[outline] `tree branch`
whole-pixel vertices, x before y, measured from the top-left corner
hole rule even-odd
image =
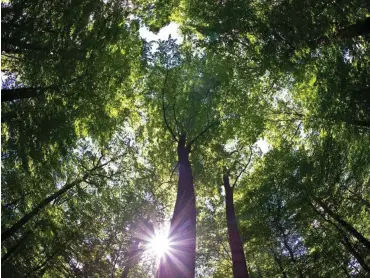
[[[250,164],[253,153],[251,146],[250,148],[250,155],[248,161],[245,166],[244,166],[242,170],[236,178],[232,186],[230,187],[234,188],[235,187],[238,180],[245,171],[246,169],[249,165]]]
[[[176,114],[175,103],[173,105],[173,109],[174,119],[175,121],[177,134],[180,135],[180,128],[179,124],[177,120]]]
[[[192,140],[190,142],[187,147],[190,148],[194,142],[195,142],[202,136],[212,127],[215,125],[216,125],[220,122],[216,121],[210,124]]]
[[[165,88],[167,83],[168,75],[168,71],[167,69],[166,74],[163,87],[162,90],[162,103],[163,115],[165,123],[166,126],[168,130],[171,134],[174,141],[177,142],[178,142],[178,140],[173,131],[169,125],[168,121],[167,120],[166,114],[165,99]]]

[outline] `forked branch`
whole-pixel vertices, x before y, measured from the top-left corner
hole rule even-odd
[[[219,123],[218,121],[214,121],[214,122],[210,124],[201,132],[196,136],[195,136],[193,140],[192,139],[188,145],[188,148],[190,148],[194,142],[195,142],[202,136],[210,130],[211,128]]]
[[[253,153],[251,146],[250,149],[250,155],[248,161],[241,171],[236,178],[232,186],[230,187],[234,188],[238,180],[245,171],[246,169],[249,165],[250,164]]]

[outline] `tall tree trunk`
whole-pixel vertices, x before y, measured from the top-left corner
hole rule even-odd
[[[318,204],[323,208],[326,213],[330,216],[342,227],[349,233],[356,238],[360,242],[370,251],[370,241],[366,238],[359,232],[349,223],[343,219],[337,214],[328,207],[325,203],[320,200],[317,199]]]
[[[5,241],[7,239],[12,236],[31,220],[36,215],[45,207],[51,202],[75,186],[80,183],[86,178],[87,178],[87,174],[85,174],[84,178],[75,180],[75,181],[71,183],[66,185],[59,190],[48,197],[46,198],[34,208],[29,213],[25,215],[11,227],[3,232],[2,231],[1,238],[1,242]]]
[[[365,271],[369,271],[369,267],[365,262],[364,258],[362,257],[360,253],[358,253],[352,245],[345,231],[335,223],[330,218],[326,218],[312,203],[310,203],[311,205],[314,209],[324,220],[325,221],[332,225],[339,233],[343,238],[341,242],[349,253],[354,257],[355,257],[358,262],[362,267]]]
[[[137,239],[135,239],[131,247],[131,249],[129,253],[129,257],[126,264],[123,272],[122,273],[121,278],[127,278],[129,273],[130,269],[137,264],[139,257],[139,252],[138,248],[141,240]]]
[[[304,277],[302,271],[297,262],[294,256],[294,253],[292,249],[289,244],[285,234],[284,235],[284,231],[282,235],[283,237],[283,243],[285,247],[288,251],[290,258],[294,265],[298,273],[300,278],[302,278]]]
[[[1,101],[3,102],[7,102],[21,99],[34,98],[35,98],[41,95],[45,92],[46,88],[36,87],[34,88],[22,88],[6,89],[2,89],[1,92]]]
[[[358,21],[354,24],[348,26],[338,31],[337,34],[340,39],[347,39],[355,37],[362,35],[365,35],[370,33],[370,17],[366,17],[364,20]]]
[[[157,273],[157,277],[164,278],[174,277],[172,278],[195,277],[196,242],[196,216],[195,197],[192,172],[191,165],[189,159],[189,149],[186,145],[186,136],[182,135],[179,139],[177,148],[179,164],[179,175],[177,197],[173,215],[171,222],[169,237],[170,244],[170,252],[162,257]]]
[[[247,278],[249,277],[247,269],[246,261],[243,248],[243,243],[238,230],[233,201],[233,189],[230,185],[229,177],[227,173],[223,176],[223,180],[226,196],[226,214],[228,233],[229,243],[231,251],[232,256],[233,272],[234,278]]]
[[[353,255],[364,270],[368,273],[370,273],[370,268],[366,263],[364,259],[355,249],[352,245],[349,239],[345,233],[343,232],[340,233],[343,235],[343,240],[342,242],[346,249]]]
[[[288,278],[288,277],[283,266],[281,259],[273,250],[272,251],[274,258],[275,262],[277,263],[282,274],[283,278]]]
[[[6,260],[10,258],[11,255],[17,251],[20,247],[24,245],[24,244],[32,233],[29,229],[20,239],[19,239],[17,243],[8,249],[6,254],[1,258],[1,263],[3,264]]]
[[[348,124],[360,127],[363,127],[370,128],[370,121],[358,120],[346,120],[346,121]]]
[[[351,278],[351,276],[348,272],[347,268],[343,265],[342,264],[341,268],[345,274],[347,278]]]
[[[312,43],[311,47],[316,47],[320,45],[327,44],[331,43],[331,41],[339,41],[353,38],[362,35],[366,35],[370,33],[370,17],[367,17],[363,20],[358,21],[354,24],[347,26],[339,30],[338,30],[334,36],[330,38],[326,37],[321,37],[315,42]]]

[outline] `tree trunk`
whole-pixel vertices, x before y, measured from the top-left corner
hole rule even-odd
[[[367,17],[363,20],[359,21],[354,24],[345,27],[337,31],[335,35],[334,36],[330,38],[326,37],[321,37],[314,42],[311,43],[311,46],[314,47],[331,43],[333,41],[340,41],[353,38],[362,35],[366,35],[370,33],[370,17]]]
[[[27,231],[24,235],[24,236],[19,239],[17,243],[8,249],[6,254],[1,258],[1,262],[2,264],[21,247],[27,241],[29,237],[32,233],[31,231]]]
[[[285,247],[288,251],[290,258],[294,265],[298,273],[300,278],[302,278],[304,277],[302,271],[297,262],[294,256],[294,253],[291,247],[290,247],[285,234],[284,235],[284,231],[282,235],[283,237],[283,243]]]
[[[325,221],[332,225],[339,233],[343,238],[343,240],[341,242],[344,246],[347,251],[354,257],[355,257],[358,262],[362,267],[365,271],[366,270],[370,268],[366,265],[365,261],[361,255],[361,254],[358,253],[352,245],[349,239],[346,234],[347,233],[329,218],[326,218],[321,212],[317,210],[313,204],[311,204],[314,209],[324,220]]]
[[[162,257],[157,273],[157,277],[164,278],[170,278],[195,277],[196,243],[196,216],[195,197],[192,172],[191,165],[189,161],[189,149],[186,145],[186,136],[182,135],[179,140],[177,149],[178,153],[179,167],[179,175],[177,197],[173,215],[171,222],[169,237],[170,245],[170,252]]]
[[[356,120],[350,120],[349,123],[351,123],[353,125],[361,127],[365,127],[370,128],[370,121]]]
[[[341,268],[345,274],[347,278],[351,278],[351,276],[348,272],[346,267],[345,266],[341,266]]]
[[[138,248],[141,240],[135,239],[131,247],[131,249],[129,253],[129,257],[126,264],[123,272],[122,273],[121,278],[127,278],[130,270],[133,266],[138,263],[138,255],[139,251]]]
[[[44,88],[38,87],[34,87],[36,88],[22,88],[6,89],[2,89],[1,92],[1,101],[3,102],[7,102],[21,99],[34,98],[38,97],[44,93],[46,89]]]
[[[370,202],[363,198],[362,197],[360,194],[357,194],[350,190],[349,191],[352,195],[352,196],[348,198],[348,199],[352,201],[359,202],[364,206],[365,206],[367,210],[370,210]]]
[[[62,188],[48,197],[46,198],[40,203],[31,211],[27,214],[25,215],[17,222],[11,227],[3,232],[1,235],[1,242],[5,241],[7,239],[12,236],[18,231],[26,224],[45,207],[51,202],[75,186],[83,181],[87,176],[86,174],[83,179],[79,179],[71,183],[66,185]]]
[[[341,232],[341,233],[343,236],[343,240],[342,242],[346,249],[353,255],[364,270],[368,273],[370,273],[370,268],[366,263],[363,257],[355,250],[347,236],[346,237],[345,233]]]
[[[369,34],[370,30],[370,17],[368,17],[363,20],[359,21],[354,24],[348,26],[338,31],[337,34],[340,39],[347,39],[363,35]]]
[[[316,200],[319,204],[324,210],[329,215],[335,220],[337,221],[337,223],[353,236],[360,242],[370,251],[370,241],[367,239],[350,224],[339,216],[339,215],[332,211],[325,203],[320,200]]]
[[[288,277],[282,264],[282,261],[281,260],[274,251],[272,251],[274,258],[275,262],[277,263],[282,274],[283,278],[288,278]]]
[[[232,255],[233,273],[234,278],[247,278],[249,277],[247,269],[246,261],[243,248],[243,243],[238,230],[233,201],[233,189],[230,185],[229,178],[228,174],[224,174],[223,180],[226,196],[226,214],[228,233],[229,243]]]
[[[121,278],[127,278],[128,277],[129,269],[130,271],[130,266],[128,265],[126,265],[123,272],[121,276]]]

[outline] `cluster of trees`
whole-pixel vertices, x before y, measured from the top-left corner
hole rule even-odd
[[[88,0],[75,1],[37,0],[15,0],[2,4],[2,22],[1,201],[2,274],[6,277],[334,277],[367,277],[370,273],[370,6],[365,0],[322,1],[294,0],[210,1],[176,0],[166,2],[155,0],[148,1]],[[184,38],[181,46],[172,37],[165,41],[147,42],[140,37],[139,28],[146,25],[155,33],[170,22],[178,22]],[[169,250],[159,259],[150,252],[150,239],[169,222]]]

